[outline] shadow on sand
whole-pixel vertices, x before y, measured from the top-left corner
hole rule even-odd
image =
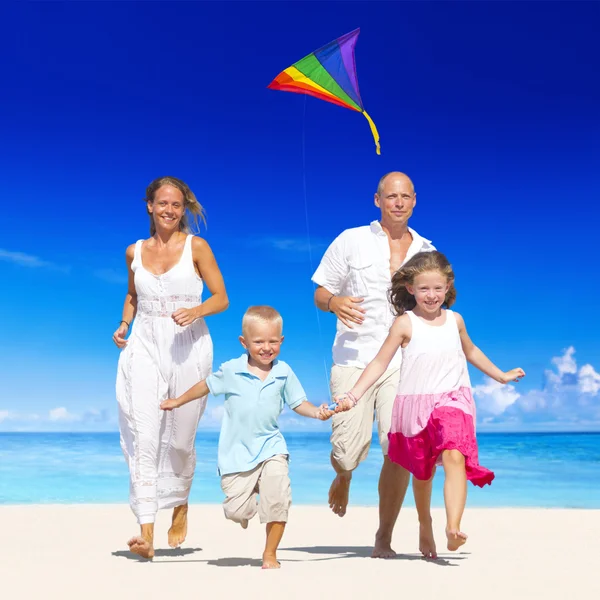
[[[172,548],[167,549],[155,549],[155,558],[166,557],[184,557],[202,551],[202,548]],[[129,551],[120,550],[120,551],[111,552],[112,556],[121,557],[140,562],[150,562],[149,560],[142,557]]]

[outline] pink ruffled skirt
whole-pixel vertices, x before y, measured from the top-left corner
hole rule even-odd
[[[475,405],[469,387],[462,387],[457,390],[438,394],[400,395],[396,397],[393,410],[391,431],[388,435],[389,439],[388,457],[395,463],[399,464],[413,474],[417,479],[426,480],[431,478],[435,466],[441,464],[441,455],[444,450],[457,449],[465,458],[467,479],[475,485],[482,487],[491,483],[495,476],[493,472],[479,465],[474,423],[475,417]]]

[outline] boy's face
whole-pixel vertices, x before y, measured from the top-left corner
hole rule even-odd
[[[251,358],[257,363],[265,366],[273,362],[279,355],[283,338],[280,325],[275,323],[259,322],[252,322],[248,325],[244,334],[239,339],[242,345],[248,352]]]

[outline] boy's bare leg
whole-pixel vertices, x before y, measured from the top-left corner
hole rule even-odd
[[[330,487],[329,494],[329,506],[334,513],[341,517],[345,515],[349,499],[349,492],[352,475],[352,471],[343,470],[331,453],[330,461],[336,473],[336,475]]]
[[[153,537],[154,531],[154,523],[141,524],[141,532],[140,536],[135,536],[127,542],[131,552],[148,559],[152,559],[154,556]]]
[[[280,563],[277,561],[276,552],[283,535],[286,523],[284,522],[271,522],[266,525],[266,534],[267,536],[265,549],[263,555],[263,560],[262,569],[275,569],[280,568]]]
[[[425,558],[437,559],[437,554],[432,525],[432,519],[430,510],[431,506],[431,501],[433,477],[435,473],[435,468],[429,480],[422,480],[416,479],[413,475],[413,490],[420,528],[419,531],[419,549]]]
[[[442,460],[445,472],[444,496],[446,509],[447,520],[446,533],[448,540],[447,548],[452,551],[456,550],[465,543],[467,539],[467,535],[460,530],[461,520],[466,503],[467,491],[467,482],[465,466],[465,457],[457,450],[445,450],[442,454]]]
[[[173,511],[172,524],[168,532],[168,543],[170,547],[175,548],[180,546],[185,540],[187,533],[187,527],[188,503],[175,507]]]
[[[372,558],[394,558],[396,554],[391,545],[393,530],[405,496],[410,477],[409,472],[399,465],[393,462],[385,455],[379,481],[379,528],[376,534],[375,544],[372,554]]]

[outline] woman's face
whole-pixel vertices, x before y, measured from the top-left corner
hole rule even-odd
[[[157,230],[174,230],[178,231],[180,222],[185,212],[185,204],[182,192],[178,189],[169,185],[162,185],[156,192],[154,196],[154,200],[148,203],[149,212],[153,215],[154,223]]]

